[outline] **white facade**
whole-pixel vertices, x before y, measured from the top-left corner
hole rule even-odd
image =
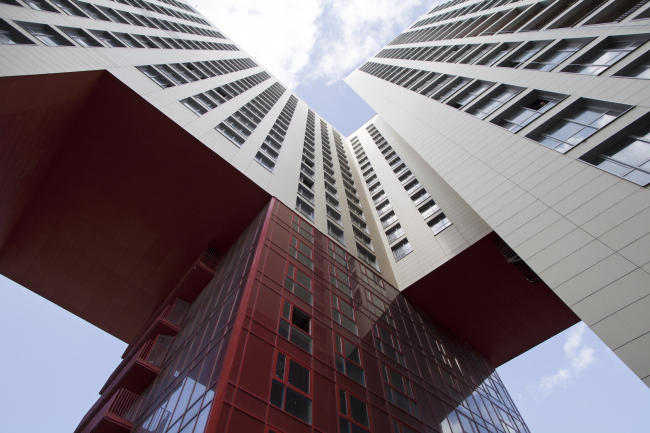
[[[473,220],[474,213],[511,246],[541,278],[645,383],[650,385],[650,215],[649,173],[650,145],[637,139],[633,153],[616,148],[629,136],[643,135],[650,120],[650,83],[644,65],[648,63],[650,42],[649,5],[639,1],[579,2],[498,1],[451,1],[434,9],[345,79],[380,115],[373,121],[379,130],[394,131],[399,137],[386,137],[391,145],[406,149],[402,153],[419,157],[432,172],[431,180],[442,179],[470,208],[453,218]],[[618,176],[600,168],[606,163],[596,159],[603,154]],[[409,238],[420,238],[417,226],[405,232]]]

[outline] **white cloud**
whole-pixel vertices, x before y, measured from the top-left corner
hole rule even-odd
[[[345,77],[359,64],[368,58],[408,26],[430,6],[430,0],[403,0],[399,2],[391,0],[197,0],[199,11],[289,87],[294,88],[300,84],[314,80],[323,80],[329,84]]]
[[[567,387],[573,377],[577,376],[588,367],[595,362],[595,350],[583,343],[583,335],[587,327],[584,323],[580,323],[570,330],[568,334],[567,339],[563,347],[565,354],[569,361],[570,365],[564,368],[560,368],[556,374],[541,378],[539,389],[546,395],[550,394],[556,387]]]

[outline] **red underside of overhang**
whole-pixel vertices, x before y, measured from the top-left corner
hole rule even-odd
[[[153,309],[176,285],[208,244],[225,252],[271,197],[262,189],[107,72],[93,72],[0,78],[0,273],[128,343],[141,330]],[[491,234],[407,289],[405,295],[490,358],[496,366],[503,363],[579,321],[543,282],[533,286],[491,244],[496,235]]]
[[[578,322],[578,318],[568,306],[562,302],[548,286],[541,281],[536,284],[529,283],[513,264],[509,264],[493,243],[498,236],[493,232],[470,247],[402,292],[410,301],[422,308],[490,359],[495,367],[501,365]]]
[[[0,273],[128,343],[141,328],[159,302],[179,281],[208,244],[225,252],[247,225],[271,198],[267,193],[109,73],[93,72],[0,78]]]

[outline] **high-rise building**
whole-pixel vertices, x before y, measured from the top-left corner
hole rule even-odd
[[[436,7],[346,79],[379,114],[347,139],[183,0],[0,0],[0,273],[130,344],[76,432],[375,432],[508,433],[529,431],[493,369],[583,319],[647,383],[648,216],[646,122],[644,65],[649,34],[645,1],[453,1]]]
[[[345,80],[379,115],[353,135],[363,146],[362,167],[373,166],[388,198],[398,203],[394,210],[400,226],[386,226],[385,249],[394,251],[396,260],[412,248],[413,259],[404,258],[392,264],[399,288],[425,276],[442,261],[431,236],[447,226],[458,228],[459,235],[447,235],[438,244],[458,247],[462,240],[469,242],[492,230],[506,243],[510,253],[540,279],[646,383],[650,386],[650,223],[650,167],[648,67],[650,56],[650,10],[646,1],[450,1],[434,7]],[[411,188],[410,175],[415,175],[425,190]],[[382,190],[368,178],[372,192]]]

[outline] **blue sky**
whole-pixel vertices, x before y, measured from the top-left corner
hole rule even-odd
[[[374,115],[374,111],[341,80],[431,7],[432,3],[413,0],[262,0],[194,0],[193,4],[215,24],[292,89],[306,102],[343,134],[347,136]],[[126,345],[75,316],[12,282],[0,276],[0,324],[5,331],[0,338],[5,356],[0,357],[0,370],[3,374],[0,408],[1,430],[8,432],[71,433],[98,396],[98,391],[119,362]],[[650,390],[583,324],[578,324],[499,368],[499,373],[533,433],[548,432],[552,433],[647,431],[650,424]]]

